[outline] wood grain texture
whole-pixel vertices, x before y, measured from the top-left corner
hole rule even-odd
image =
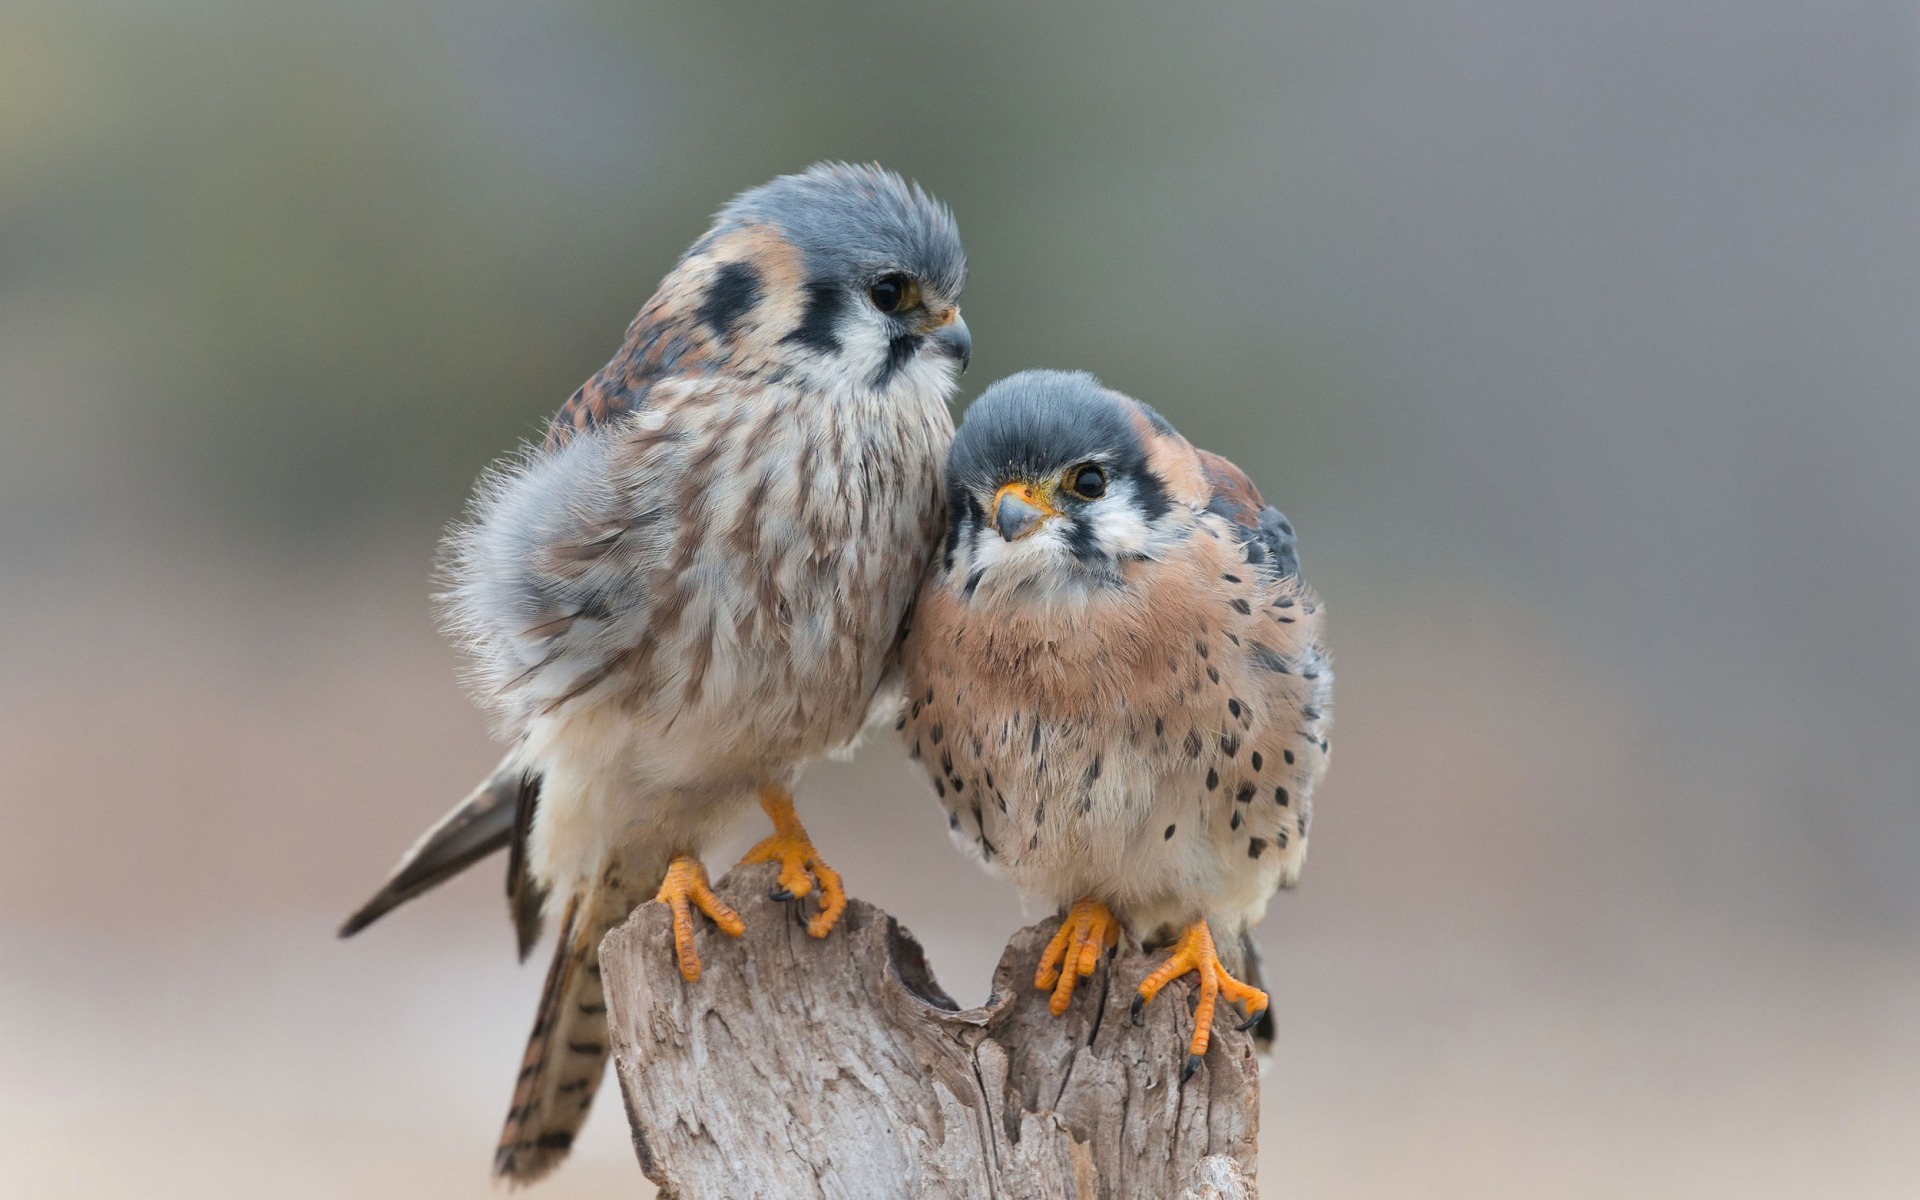
[[[1134,989],[1155,963],[1150,957],[1119,957],[1082,982],[1071,1010],[1055,1019],[1032,981],[1034,965],[1058,918],[1019,931],[1001,958],[988,1004],[960,1011],[934,981],[918,943],[886,913],[855,899],[830,938],[814,941],[796,921],[795,904],[768,900],[776,872],[766,865],[735,869],[716,888],[746,919],[748,933],[736,941],[705,927],[698,934],[704,974],[690,986],[676,973],[664,905],[645,903],[601,946],[614,1058],[641,1167],[668,1200],[899,1200],[1253,1200],[1259,1074],[1250,1038],[1219,1018],[1204,1065],[1184,1086],[1178,1081],[1191,1021],[1184,987],[1170,988],[1135,1027],[1128,1018]]]

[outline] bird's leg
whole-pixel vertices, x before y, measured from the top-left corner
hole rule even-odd
[[[779,888],[771,896],[777,900],[795,899],[811,893],[817,881],[819,892],[819,910],[805,926],[812,937],[823,938],[832,930],[848,904],[839,873],[823,862],[795,812],[791,793],[786,787],[767,785],[760,790],[760,804],[774,825],[774,833],[753,847],[740,861],[744,864],[775,862],[780,863]]]
[[[668,904],[672,913],[673,939],[681,975],[687,982],[697,981],[701,973],[701,965],[693,938],[692,908],[697,908],[711,919],[722,932],[733,937],[742,936],[746,927],[738,914],[710,889],[704,867],[698,859],[687,855],[676,855],[671,861],[655,900]]]
[[[1120,930],[1119,923],[1105,904],[1092,899],[1083,899],[1073,905],[1042,955],[1035,976],[1035,987],[1042,990],[1053,989],[1048,1009],[1055,1016],[1063,1014],[1070,1004],[1078,979],[1092,974],[1102,953],[1117,943]]]
[[[1203,919],[1188,925],[1168,959],[1140,985],[1130,1013],[1136,1025],[1141,1022],[1143,1009],[1171,981],[1191,971],[1199,976],[1200,996],[1194,1015],[1195,1027],[1181,1075],[1182,1083],[1198,1069],[1210,1041],[1212,1019],[1217,999],[1224,994],[1229,1003],[1239,1002],[1249,1016],[1238,1028],[1250,1028],[1266,1010],[1270,1000],[1264,992],[1233,978],[1220,961],[1208,923]]]

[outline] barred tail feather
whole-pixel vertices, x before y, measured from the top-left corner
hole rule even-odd
[[[568,901],[561,923],[561,935],[542,991],[540,1003],[496,1152],[494,1174],[516,1185],[530,1184],[546,1175],[564,1159],[585,1119],[605,1073],[609,1040],[598,950],[601,938],[651,892],[607,881]]]

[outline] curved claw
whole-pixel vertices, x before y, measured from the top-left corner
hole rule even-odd
[[[1229,1003],[1239,1003],[1249,1015],[1240,1029],[1250,1029],[1266,1012],[1270,1000],[1264,992],[1232,977],[1219,959],[1209,927],[1203,919],[1188,926],[1170,957],[1141,983],[1132,1009],[1136,1022],[1146,1003],[1150,1003],[1168,983],[1190,972],[1198,975],[1200,994],[1194,1013],[1195,1027],[1189,1045],[1189,1056],[1182,1070],[1182,1082],[1193,1074],[1210,1043],[1212,1020],[1217,1001],[1223,995]]]
[[[702,911],[725,935],[737,937],[744,933],[744,923],[737,913],[711,890],[703,865],[695,858],[683,855],[672,858],[655,900],[669,905],[672,915],[672,935],[680,973],[686,982],[699,980],[702,968],[694,940],[693,908]]]
[[[744,864],[775,862],[781,866],[777,886],[769,898],[782,901],[802,898],[818,890],[820,908],[806,924],[809,935],[823,939],[840,919],[848,903],[840,875],[820,858],[794,811],[790,794],[783,788],[768,787],[761,792],[761,805],[775,825],[775,832],[748,851],[740,861]]]
[[[1084,899],[1073,905],[1041,956],[1035,975],[1035,987],[1042,990],[1053,989],[1048,1010],[1055,1016],[1063,1014],[1070,1005],[1078,979],[1092,974],[1104,952],[1118,943],[1119,923],[1105,904],[1089,899]]]

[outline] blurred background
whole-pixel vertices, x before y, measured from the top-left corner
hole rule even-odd
[[[10,1197],[480,1197],[542,970],[515,966],[494,864],[344,944],[332,932],[414,835],[495,762],[430,606],[433,546],[483,464],[527,436],[610,353],[655,282],[731,193],[821,158],[881,159],[949,200],[968,240],[976,355],[961,398],[1021,367],[1089,367],[1242,463],[1302,529],[1305,570],[1327,601],[1340,680],[1335,758],[1304,883],[1261,927],[1281,1030],[1264,1096],[1263,1191],[1273,1198],[1915,1197],[1920,1173],[1920,12],[1909,2],[1296,0],[1285,4],[805,5],[614,0],[5,0],[0,27],[0,1193]],[[1019,906],[950,849],[923,779],[882,739],[806,777],[801,810],[850,887],[911,925],[954,994],[978,1002]],[[646,1194],[616,1104],[603,1104],[546,1199]]]

